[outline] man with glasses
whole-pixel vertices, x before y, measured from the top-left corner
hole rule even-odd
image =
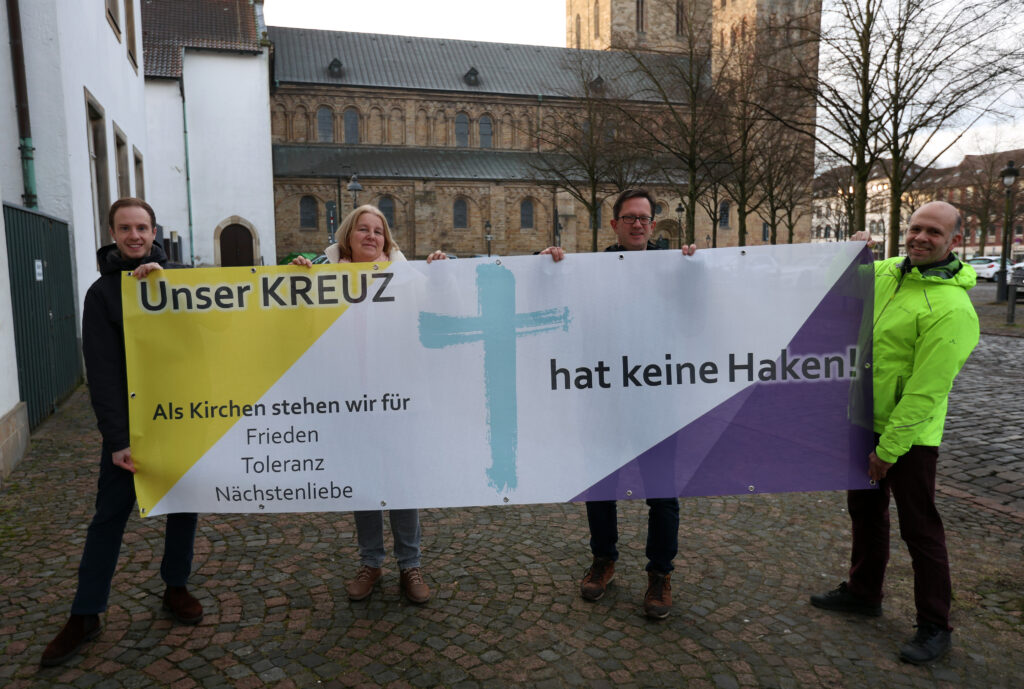
[[[670,578],[678,546],[679,501],[674,498],[650,498],[646,501],[649,507],[647,541],[646,545],[648,584],[643,605],[645,614],[652,619],[665,619],[671,610]],[[593,561],[582,580],[580,590],[584,600],[595,601],[600,599],[613,579],[618,553],[616,545],[618,538],[616,500],[588,501],[586,505]],[[650,241],[656,222],[653,217],[656,204],[650,192],[645,189],[630,189],[621,193],[613,205],[613,218],[610,223],[618,242],[604,250],[613,252],[655,250],[660,247]],[[551,255],[556,262],[566,257],[561,247],[549,247],[539,253]],[[692,255],[696,249],[694,244],[682,248],[683,255]]]

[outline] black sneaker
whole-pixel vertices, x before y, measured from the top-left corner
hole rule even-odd
[[[952,646],[951,639],[951,632],[947,629],[928,622],[922,622],[917,625],[917,631],[914,637],[908,641],[900,650],[899,656],[902,661],[917,665],[927,664],[939,659],[946,655]]]
[[[837,588],[826,593],[813,595],[810,598],[811,604],[818,608],[835,611],[854,613],[874,617],[882,616],[882,604],[873,604],[850,592],[846,582],[842,582]]]

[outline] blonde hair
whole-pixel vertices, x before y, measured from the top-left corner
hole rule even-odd
[[[384,234],[384,240],[383,253],[386,259],[394,251],[399,249],[397,243],[393,240],[387,219],[383,213],[375,206],[367,204],[353,210],[345,217],[335,234],[335,240],[339,250],[340,258],[347,260],[352,260],[352,254],[349,242],[350,236],[360,216],[365,213],[369,213],[379,218],[383,224]]]

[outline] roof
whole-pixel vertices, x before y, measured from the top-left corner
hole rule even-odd
[[[400,146],[274,144],[272,148],[273,172],[275,178],[298,177],[348,177],[355,174],[363,178],[446,180],[517,181],[542,184],[552,181],[552,174],[545,171],[545,161],[568,171],[572,161],[557,153],[542,154],[532,151],[506,151],[490,149],[441,148],[419,148]],[[667,184],[664,173],[651,173],[649,184]],[[567,173],[578,180],[585,180],[581,170],[577,175]],[[681,177],[672,183],[684,184]]]
[[[541,165],[539,154],[527,151],[505,151],[481,149],[427,149],[407,147],[336,145],[273,144],[273,168],[275,177],[324,177],[349,176],[355,173],[364,178],[379,178],[485,180],[516,180],[533,181],[541,177],[534,165]]]
[[[261,50],[256,14],[263,6],[259,3],[254,4],[249,0],[142,0],[142,15],[144,66],[146,77],[180,78],[182,73],[182,57],[184,48],[218,50],[237,52],[257,52]]]
[[[601,78],[609,97],[643,97],[644,78],[634,74],[637,62],[626,52],[579,50],[556,47],[291,28],[270,26],[267,33],[274,46],[274,78],[277,83],[315,84],[543,97],[583,97],[586,83]],[[665,54],[644,53],[644,58],[653,62],[659,70],[670,70],[684,58]],[[330,70],[330,64],[337,59],[341,69]]]

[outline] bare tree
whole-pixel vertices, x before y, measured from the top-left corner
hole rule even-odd
[[[986,243],[989,236],[995,239],[995,224],[1002,226],[1005,206],[1005,193],[1000,174],[1008,159],[1024,159],[1024,151],[1018,150],[997,156],[997,145],[990,145],[988,150],[980,154],[965,156],[958,167],[960,181],[963,186],[959,201],[955,203],[964,215],[967,227],[977,222],[978,236],[978,255],[985,255]]]
[[[688,2],[678,7],[677,27],[682,47],[669,54],[632,52],[635,83],[643,85],[644,92],[634,99],[656,104],[656,107],[638,108],[634,103],[624,103],[623,116],[633,122],[648,141],[648,153],[658,165],[663,178],[676,188],[683,208],[686,243],[694,243],[697,207],[712,181],[707,164],[721,158],[722,133],[716,105],[717,99],[712,78],[712,14],[704,3]]]
[[[892,47],[880,92],[884,118],[884,143],[890,165],[886,171],[889,178],[890,212],[889,255],[897,255],[900,202],[904,191],[963,135],[954,137],[942,148],[931,147],[937,133],[954,125],[971,125],[982,116],[995,111],[1006,90],[1020,84],[1021,42],[1013,40],[1003,29],[1013,23],[1021,8],[1020,1],[950,2],[946,0],[903,0],[885,16],[887,34],[892,37]],[[1009,41],[1007,49],[1001,46],[1000,33]]]
[[[816,39],[820,44],[820,71],[809,55],[793,54],[801,68],[796,83],[817,96],[818,118],[806,118],[799,126],[800,130],[816,137],[820,145],[850,166],[853,190],[853,231],[864,230],[868,197],[867,186],[873,167],[884,156],[888,158],[890,209],[888,254],[897,254],[903,192],[957,140],[941,148],[929,147],[938,132],[955,127],[967,127],[984,114],[996,111],[998,99],[1014,84],[1020,85],[1021,39],[1007,30],[1020,6],[1019,0],[981,0],[955,3],[948,0],[834,0],[824,9]],[[804,29],[814,35],[814,22],[804,22]]]
[[[600,206],[611,195],[644,182],[651,176],[652,166],[636,142],[633,128],[629,120],[623,120],[621,106],[612,95],[616,88],[610,79],[599,74],[600,61],[597,56],[580,51],[571,58],[577,60],[573,67],[582,96],[546,106],[535,134],[538,146],[536,169],[540,176],[571,195],[587,209],[592,238],[592,250],[597,252],[599,225],[598,218]]]

